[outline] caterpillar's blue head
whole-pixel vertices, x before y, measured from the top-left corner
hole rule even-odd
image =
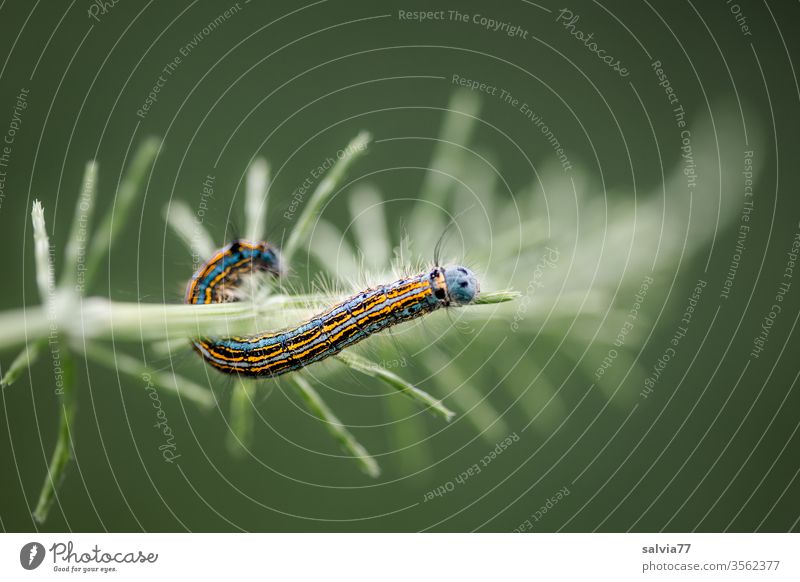
[[[469,304],[474,301],[479,292],[479,286],[477,278],[473,272],[465,267],[461,266],[449,266],[442,268],[446,285],[447,297],[452,304],[459,305]]]

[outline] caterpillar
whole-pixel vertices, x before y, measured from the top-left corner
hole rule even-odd
[[[444,307],[465,305],[474,301],[479,292],[479,284],[473,272],[464,266],[437,267],[431,270],[362,291],[291,328],[241,337],[192,339],[194,349],[208,364],[225,373],[256,377],[274,377],[296,370],[334,355],[376,333]],[[280,276],[283,271],[279,251],[265,242],[253,242],[237,239],[221,249],[198,269],[188,284],[185,297],[185,303],[202,304],[237,301],[236,290],[242,276],[255,271],[263,271]]]

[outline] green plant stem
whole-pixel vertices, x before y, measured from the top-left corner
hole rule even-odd
[[[118,341],[162,340],[170,338],[182,338],[205,334],[234,333],[247,333],[254,317],[281,314],[283,319],[294,315],[298,322],[315,310],[324,308],[346,296],[321,294],[287,295],[277,294],[254,306],[250,303],[238,302],[202,305],[164,304],[148,304],[116,302],[96,297],[81,299],[57,295],[55,320],[59,331],[71,338],[92,340],[114,337]],[[18,346],[47,336],[52,320],[46,309],[41,306],[0,313],[0,350]],[[515,291],[500,291],[480,294],[473,305],[487,305],[511,301],[521,295]],[[276,323],[276,330],[283,326]]]

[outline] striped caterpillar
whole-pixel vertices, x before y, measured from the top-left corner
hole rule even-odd
[[[464,305],[473,302],[479,291],[477,278],[464,266],[436,267],[431,270],[360,292],[295,326],[284,330],[239,337],[193,339],[194,348],[206,362],[222,372],[257,377],[272,377],[291,372],[334,355],[374,334],[400,323],[419,317],[443,307]],[[185,303],[202,304],[236,301],[236,289],[242,276],[259,270],[280,276],[282,269],[279,252],[266,242],[254,242],[238,239],[223,247],[198,270],[187,285]]]

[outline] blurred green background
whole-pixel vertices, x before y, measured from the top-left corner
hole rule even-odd
[[[348,190],[368,182],[382,193],[392,244],[415,228],[415,212],[449,105],[457,91],[453,75],[500,88],[494,95],[474,90],[481,103],[466,143],[445,145],[445,153],[467,145],[479,154],[447,165],[450,209],[459,210],[461,181],[478,193],[464,205],[474,212],[488,200],[482,229],[460,229],[448,254],[475,266],[487,290],[513,287],[524,293],[548,242],[559,239],[562,266],[573,273],[528,299],[558,302],[563,290],[602,292],[601,305],[528,316],[523,330],[513,333],[514,304],[456,331],[445,317],[413,328],[421,344],[377,337],[364,351],[377,359],[405,358],[395,371],[441,398],[448,395],[445,385],[464,385],[484,399],[476,408],[448,397],[459,415],[449,426],[372,382],[332,367],[319,391],[384,469],[374,482],[343,457],[318,422],[303,412],[287,384],[267,381],[256,386],[254,441],[238,459],[227,449],[230,381],[208,372],[190,351],[149,362],[212,386],[222,405],[208,413],[165,393],[161,398],[181,455],[179,466],[163,462],[151,404],[141,382],[77,361],[79,411],[73,430],[76,456],[46,524],[30,518],[56,436],[58,408],[47,358],[2,393],[0,526],[7,531],[229,531],[512,531],[724,531],[797,531],[800,513],[798,347],[798,281],[793,281],[758,359],[749,355],[783,278],[800,219],[798,158],[797,4],[727,2],[575,3],[384,3],[331,1],[303,4],[287,2],[69,4],[6,2],[0,8],[0,132],[7,133],[20,91],[29,92],[9,156],[0,214],[5,274],[0,293],[4,310],[37,304],[29,210],[34,197],[42,200],[58,267],[87,159],[100,163],[97,217],[111,207],[126,158],[146,136],[164,139],[146,189],[90,293],[123,301],[178,303],[192,270],[191,258],[163,222],[162,208],[173,199],[198,207],[207,175],[214,176],[214,194],[203,222],[219,244],[241,232],[244,175],[253,157],[264,156],[273,168],[268,231],[278,245],[293,224],[282,214],[309,173],[363,129],[376,140],[348,174],[353,181],[327,207],[323,217],[344,232],[349,226]],[[610,304],[626,313],[645,275],[655,280],[643,304],[643,318],[603,383],[594,376],[623,320],[603,317]],[[730,297],[719,297],[734,254],[744,198],[744,151],[754,150],[754,210]],[[651,64],[660,60],[692,131],[698,186],[689,194],[673,107]],[[697,279],[708,281],[686,336],[647,399],[640,396],[645,378],[671,343]],[[492,254],[496,237],[512,231],[515,220],[544,220],[541,240]],[[564,171],[550,141],[520,110],[523,101],[542,117],[568,155],[572,170]],[[137,115],[163,68],[185,51],[144,117]],[[511,434],[520,438],[473,476],[454,482]],[[321,266],[303,255],[293,267],[297,287],[305,288]],[[622,77],[591,51],[591,40],[629,70]],[[443,9],[442,20],[413,21],[400,13]],[[521,28],[515,37],[481,24],[481,16]],[[430,261],[434,249],[412,239],[417,258]],[[143,346],[121,342],[110,348],[141,356]],[[636,221],[633,230],[614,229],[621,216]],[[234,5],[233,13],[204,34],[203,29]],[[520,100],[515,106],[499,97],[501,88]],[[529,203],[538,186],[547,204]],[[566,487],[570,494],[539,510]],[[447,492],[426,501],[426,493],[441,487]],[[4,369],[17,352],[0,353]],[[451,9],[467,15],[467,23],[450,16]],[[570,33],[595,34],[588,42]]]

